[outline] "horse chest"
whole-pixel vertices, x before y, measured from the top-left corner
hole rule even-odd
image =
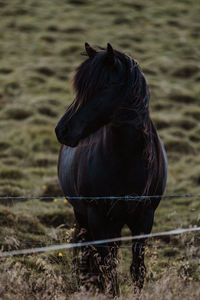
[[[88,148],[86,147],[74,148],[64,147],[60,157],[59,179],[60,179],[61,186],[65,194],[72,195],[112,195],[124,193],[140,193],[145,183],[146,174],[145,173],[145,163],[141,157],[130,158],[126,157],[121,157],[104,149],[100,146],[94,145],[96,146]]]

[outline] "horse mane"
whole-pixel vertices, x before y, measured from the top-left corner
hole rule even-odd
[[[104,89],[106,84],[108,81],[109,75],[107,69],[107,65],[104,63],[106,54],[105,51],[101,51],[101,55],[97,55],[91,60],[90,58],[86,59],[83,63],[79,65],[75,71],[75,74],[73,78],[73,85],[76,95],[76,99],[75,97],[74,104],[75,110],[77,110],[91,99],[101,93],[102,89]],[[104,48],[97,47],[102,50]]]
[[[135,60],[119,51],[114,50],[116,62],[117,63],[119,59],[126,67],[126,74],[125,79],[118,97],[123,97],[123,101],[122,106],[125,105],[128,112],[134,117],[134,121],[133,125],[142,133],[144,140],[144,150],[143,154],[146,160],[148,173],[146,185],[143,192],[143,195],[153,194],[159,184],[158,180],[162,171],[161,160],[162,151],[159,139],[149,113],[149,100],[150,96],[147,82],[138,64]],[[73,79],[73,84],[76,95],[74,100],[68,109],[71,110],[71,116],[85,104],[93,98],[99,95],[106,86],[109,79],[108,66],[105,61],[106,57],[106,49],[99,47],[100,52],[92,58],[87,58],[83,63],[79,65],[75,72]],[[156,161],[157,159],[158,166],[157,185],[152,190],[151,186],[153,179]],[[120,112],[120,108],[117,113],[119,117]],[[155,148],[155,138],[157,146]]]

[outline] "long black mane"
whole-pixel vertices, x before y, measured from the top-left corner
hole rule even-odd
[[[117,97],[123,97],[123,102],[113,116],[113,121],[117,127],[118,126],[132,122],[133,126],[142,133],[145,145],[143,154],[146,158],[147,163],[148,177],[146,185],[142,195],[148,195],[151,184],[152,183],[155,160],[159,157],[158,165],[159,165],[158,179],[161,171],[160,159],[161,151],[159,143],[158,144],[159,149],[154,149],[153,144],[153,138],[158,138],[157,134],[149,114],[149,100],[150,96],[147,82],[138,64],[135,60],[119,51],[114,50],[115,58],[115,65],[117,66],[121,62],[125,69],[123,82],[112,82],[110,88],[115,88],[116,85],[121,85],[121,91]],[[76,96],[69,108],[71,112],[71,116],[85,104],[93,98],[98,96],[104,89],[108,87],[110,69],[107,60],[106,50],[102,48],[98,47],[100,50],[99,55],[95,55],[94,57],[86,59],[76,70],[73,79],[73,84]]]

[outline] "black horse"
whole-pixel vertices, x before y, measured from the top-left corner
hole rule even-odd
[[[162,195],[165,189],[167,173],[167,160],[164,148],[149,114],[149,94],[147,82],[136,61],[127,55],[115,50],[108,44],[106,49],[98,47],[97,51],[86,43],[85,47],[88,58],[77,68],[74,78],[74,85],[76,97],[59,122],[56,128],[56,134],[59,142],[63,145],[60,151],[58,166],[59,181],[65,196],[78,196],[91,197],[99,196],[152,195]],[[118,199],[95,199],[72,199],[68,201],[73,205],[77,226],[76,234],[77,240],[88,241],[119,237],[123,226],[127,224],[131,231],[132,235],[147,234],[151,232],[155,211],[161,199],[153,198],[143,200],[133,201]],[[118,293],[118,289],[116,273],[116,259],[118,243],[100,247],[86,247],[82,249],[82,256],[80,267],[83,282],[92,278],[92,272],[97,273],[96,281],[103,291],[105,286],[105,278],[109,279],[110,290],[114,295]],[[130,270],[135,287],[141,289],[143,285],[145,275],[144,254],[145,240],[134,240],[132,248],[133,258]]]

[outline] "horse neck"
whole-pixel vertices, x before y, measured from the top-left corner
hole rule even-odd
[[[112,157],[118,161],[122,162],[123,166],[127,167],[127,170],[136,160],[139,162],[143,161],[145,164],[148,171],[147,179],[145,187],[142,195],[148,195],[149,193],[153,178],[157,159],[156,160],[157,147],[155,142],[158,137],[154,126],[149,116],[148,110],[143,116],[143,120],[141,117],[140,119],[134,118],[126,122],[115,124],[117,123],[113,123],[107,126],[107,137],[109,137],[109,148],[112,153]],[[159,169],[158,174],[162,173],[161,172],[161,166],[160,164],[161,160],[160,156],[162,151],[159,151],[159,157],[158,161],[159,165]]]
[[[117,139],[118,143],[123,143],[124,146],[128,146],[128,148],[133,147],[135,148],[137,144],[139,149],[141,148],[150,134],[151,128],[151,120],[149,114],[148,106],[144,107],[145,106],[131,104],[126,106],[120,107],[113,120],[108,126],[113,140]],[[138,144],[135,143],[138,142]]]

